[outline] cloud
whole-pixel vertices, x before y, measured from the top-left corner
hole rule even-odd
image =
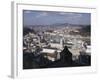
[[[62,15],[66,15],[68,13],[64,12],[60,12],[59,14]]]
[[[82,16],[82,13],[69,13],[71,14],[67,14],[68,18],[74,19],[78,18],[76,19],[80,18],[78,19],[82,18],[83,14]]]
[[[70,12],[60,12],[59,15],[68,17],[68,18],[72,17],[70,18],[78,18],[82,17],[82,13],[78,13]]]
[[[63,12],[61,16],[65,17],[63,19],[66,21],[71,22],[75,23],[73,22],[79,22],[82,18],[83,20],[83,14],[81,13],[74,13],[70,12],[72,13],[65,13],[67,14],[64,13],[63,15]]]
[[[71,17],[82,17],[82,14],[78,13],[68,13],[70,14],[66,14],[69,15]]]
[[[33,12],[29,10],[25,10],[24,13],[31,13]]]
[[[37,18],[41,17],[48,16],[48,13],[46,12],[42,12],[40,13],[35,17]]]

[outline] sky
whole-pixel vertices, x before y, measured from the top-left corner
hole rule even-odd
[[[76,24],[87,25],[91,24],[91,14],[89,13],[82,13],[68,12],[62,12],[48,11],[41,11],[27,10],[23,10],[23,24],[26,25],[50,25],[59,23],[63,23]]]

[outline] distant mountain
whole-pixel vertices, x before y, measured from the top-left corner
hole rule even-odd
[[[56,24],[46,25],[25,25],[24,28],[28,28],[37,32],[40,31],[53,30],[54,30],[67,27],[80,27],[84,29],[86,27],[91,25],[80,25],[76,24],[62,23],[54,23]]]
[[[56,24],[46,25],[41,25],[43,24],[39,25],[26,25],[23,27],[60,27],[58,26],[62,27],[65,26],[63,27],[67,26],[72,27],[78,26],[80,27],[89,26],[87,25],[80,24],[76,24],[64,23],[54,23]]]

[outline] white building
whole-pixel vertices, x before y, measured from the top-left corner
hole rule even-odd
[[[52,61],[54,61],[61,59],[60,58],[60,53],[61,51],[60,50],[50,49],[43,48],[43,51],[42,49],[41,54],[45,54],[45,56],[43,56]]]

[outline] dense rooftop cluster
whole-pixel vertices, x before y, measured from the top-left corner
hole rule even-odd
[[[82,27],[64,27],[62,28],[54,29],[54,28],[50,30],[39,31],[35,31],[32,27],[32,29],[25,29],[26,33],[23,36],[23,51],[24,59],[24,68],[28,68],[30,67],[26,64],[30,64],[29,63],[27,59],[28,58],[30,58],[32,62],[30,66],[32,67],[33,68],[37,68],[37,66],[40,68],[42,64],[42,67],[49,67],[53,64],[55,63],[56,65],[56,67],[60,67],[60,65],[66,67],[67,66],[73,66],[90,65],[90,57],[91,55],[90,48],[91,50],[90,45],[90,35],[84,36],[80,34],[81,28]],[[62,65],[63,61],[65,63]],[[85,58],[85,63],[84,61]],[[28,66],[28,67],[26,67],[25,66]],[[29,56],[30,55],[32,56]],[[87,56],[89,57],[86,57]]]

